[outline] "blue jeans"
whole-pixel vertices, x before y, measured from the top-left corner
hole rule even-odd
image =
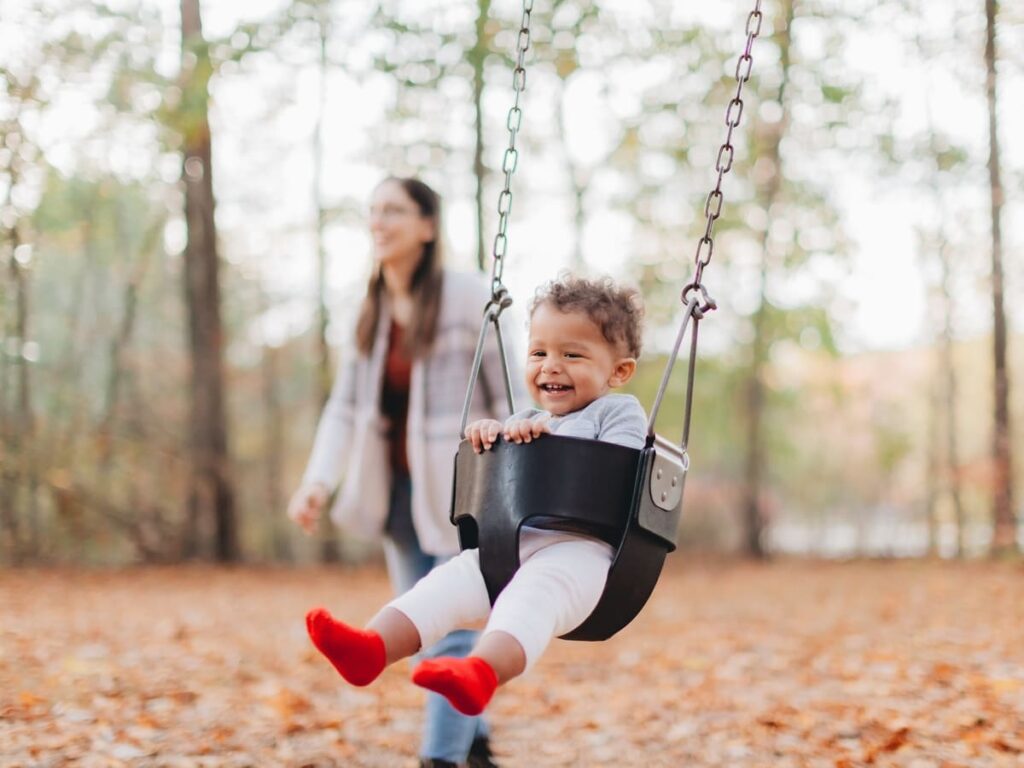
[[[432,569],[449,558],[425,554],[420,547],[411,518],[411,484],[408,476],[396,475],[391,491],[390,509],[386,527],[385,552],[389,576],[396,594],[404,593]],[[457,763],[464,762],[474,738],[487,736],[488,726],[481,716],[471,717],[463,715],[453,708],[443,696],[429,691],[425,711],[426,715],[420,753],[421,757],[446,760]],[[455,630],[429,648],[421,650],[420,656],[428,658],[443,656],[463,657],[469,654],[476,640],[477,633],[469,630]]]

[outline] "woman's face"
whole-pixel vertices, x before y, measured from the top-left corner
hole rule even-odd
[[[369,214],[369,227],[372,238],[375,258],[378,263],[395,265],[407,261],[416,262],[421,258],[425,244],[433,241],[436,235],[433,220],[422,215],[417,204],[398,181],[388,180],[379,185],[372,196]]]

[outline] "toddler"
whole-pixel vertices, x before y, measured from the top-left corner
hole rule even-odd
[[[423,659],[413,671],[412,682],[444,695],[457,710],[471,716],[483,711],[497,687],[526,671],[537,661],[552,638],[573,630],[586,619],[600,600],[614,553],[609,544],[583,535],[523,526],[520,535],[520,568],[491,608],[476,549],[466,550],[427,574],[412,589],[389,603],[362,630],[338,621],[321,607],[307,613],[307,628],[312,641],[348,682],[360,686],[370,684],[388,665],[428,647],[450,631],[486,618],[488,622],[470,656],[463,658]],[[517,443],[529,443],[547,433],[606,441],[641,449],[647,434],[647,415],[635,397],[611,392],[631,380],[640,354],[642,308],[636,291],[618,286],[608,279],[594,281],[565,276],[541,288],[531,304],[526,384],[537,407],[513,414],[505,423],[484,419],[467,425],[466,436],[478,453],[491,448],[499,436]]]

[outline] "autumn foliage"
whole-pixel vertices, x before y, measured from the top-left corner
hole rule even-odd
[[[641,617],[612,641],[599,644],[557,642],[534,671],[499,692],[490,708],[496,750],[503,766],[901,766],[1024,766],[1024,574],[1018,565],[944,564],[917,562],[736,564],[687,562],[677,558]],[[355,621],[365,621],[389,593],[384,572],[376,568],[320,570],[174,568],[116,571],[0,571],[0,766],[414,766],[423,692],[408,681],[408,666],[398,664],[367,689],[345,685],[305,638],[305,608],[320,603]]]

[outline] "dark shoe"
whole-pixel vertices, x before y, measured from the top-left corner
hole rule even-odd
[[[498,764],[494,762],[494,756],[491,750],[488,737],[479,737],[473,740],[467,759],[467,764],[468,768],[499,768]]]
[[[458,764],[447,760],[432,758],[420,758],[420,762],[419,764],[420,768],[458,768]]]

